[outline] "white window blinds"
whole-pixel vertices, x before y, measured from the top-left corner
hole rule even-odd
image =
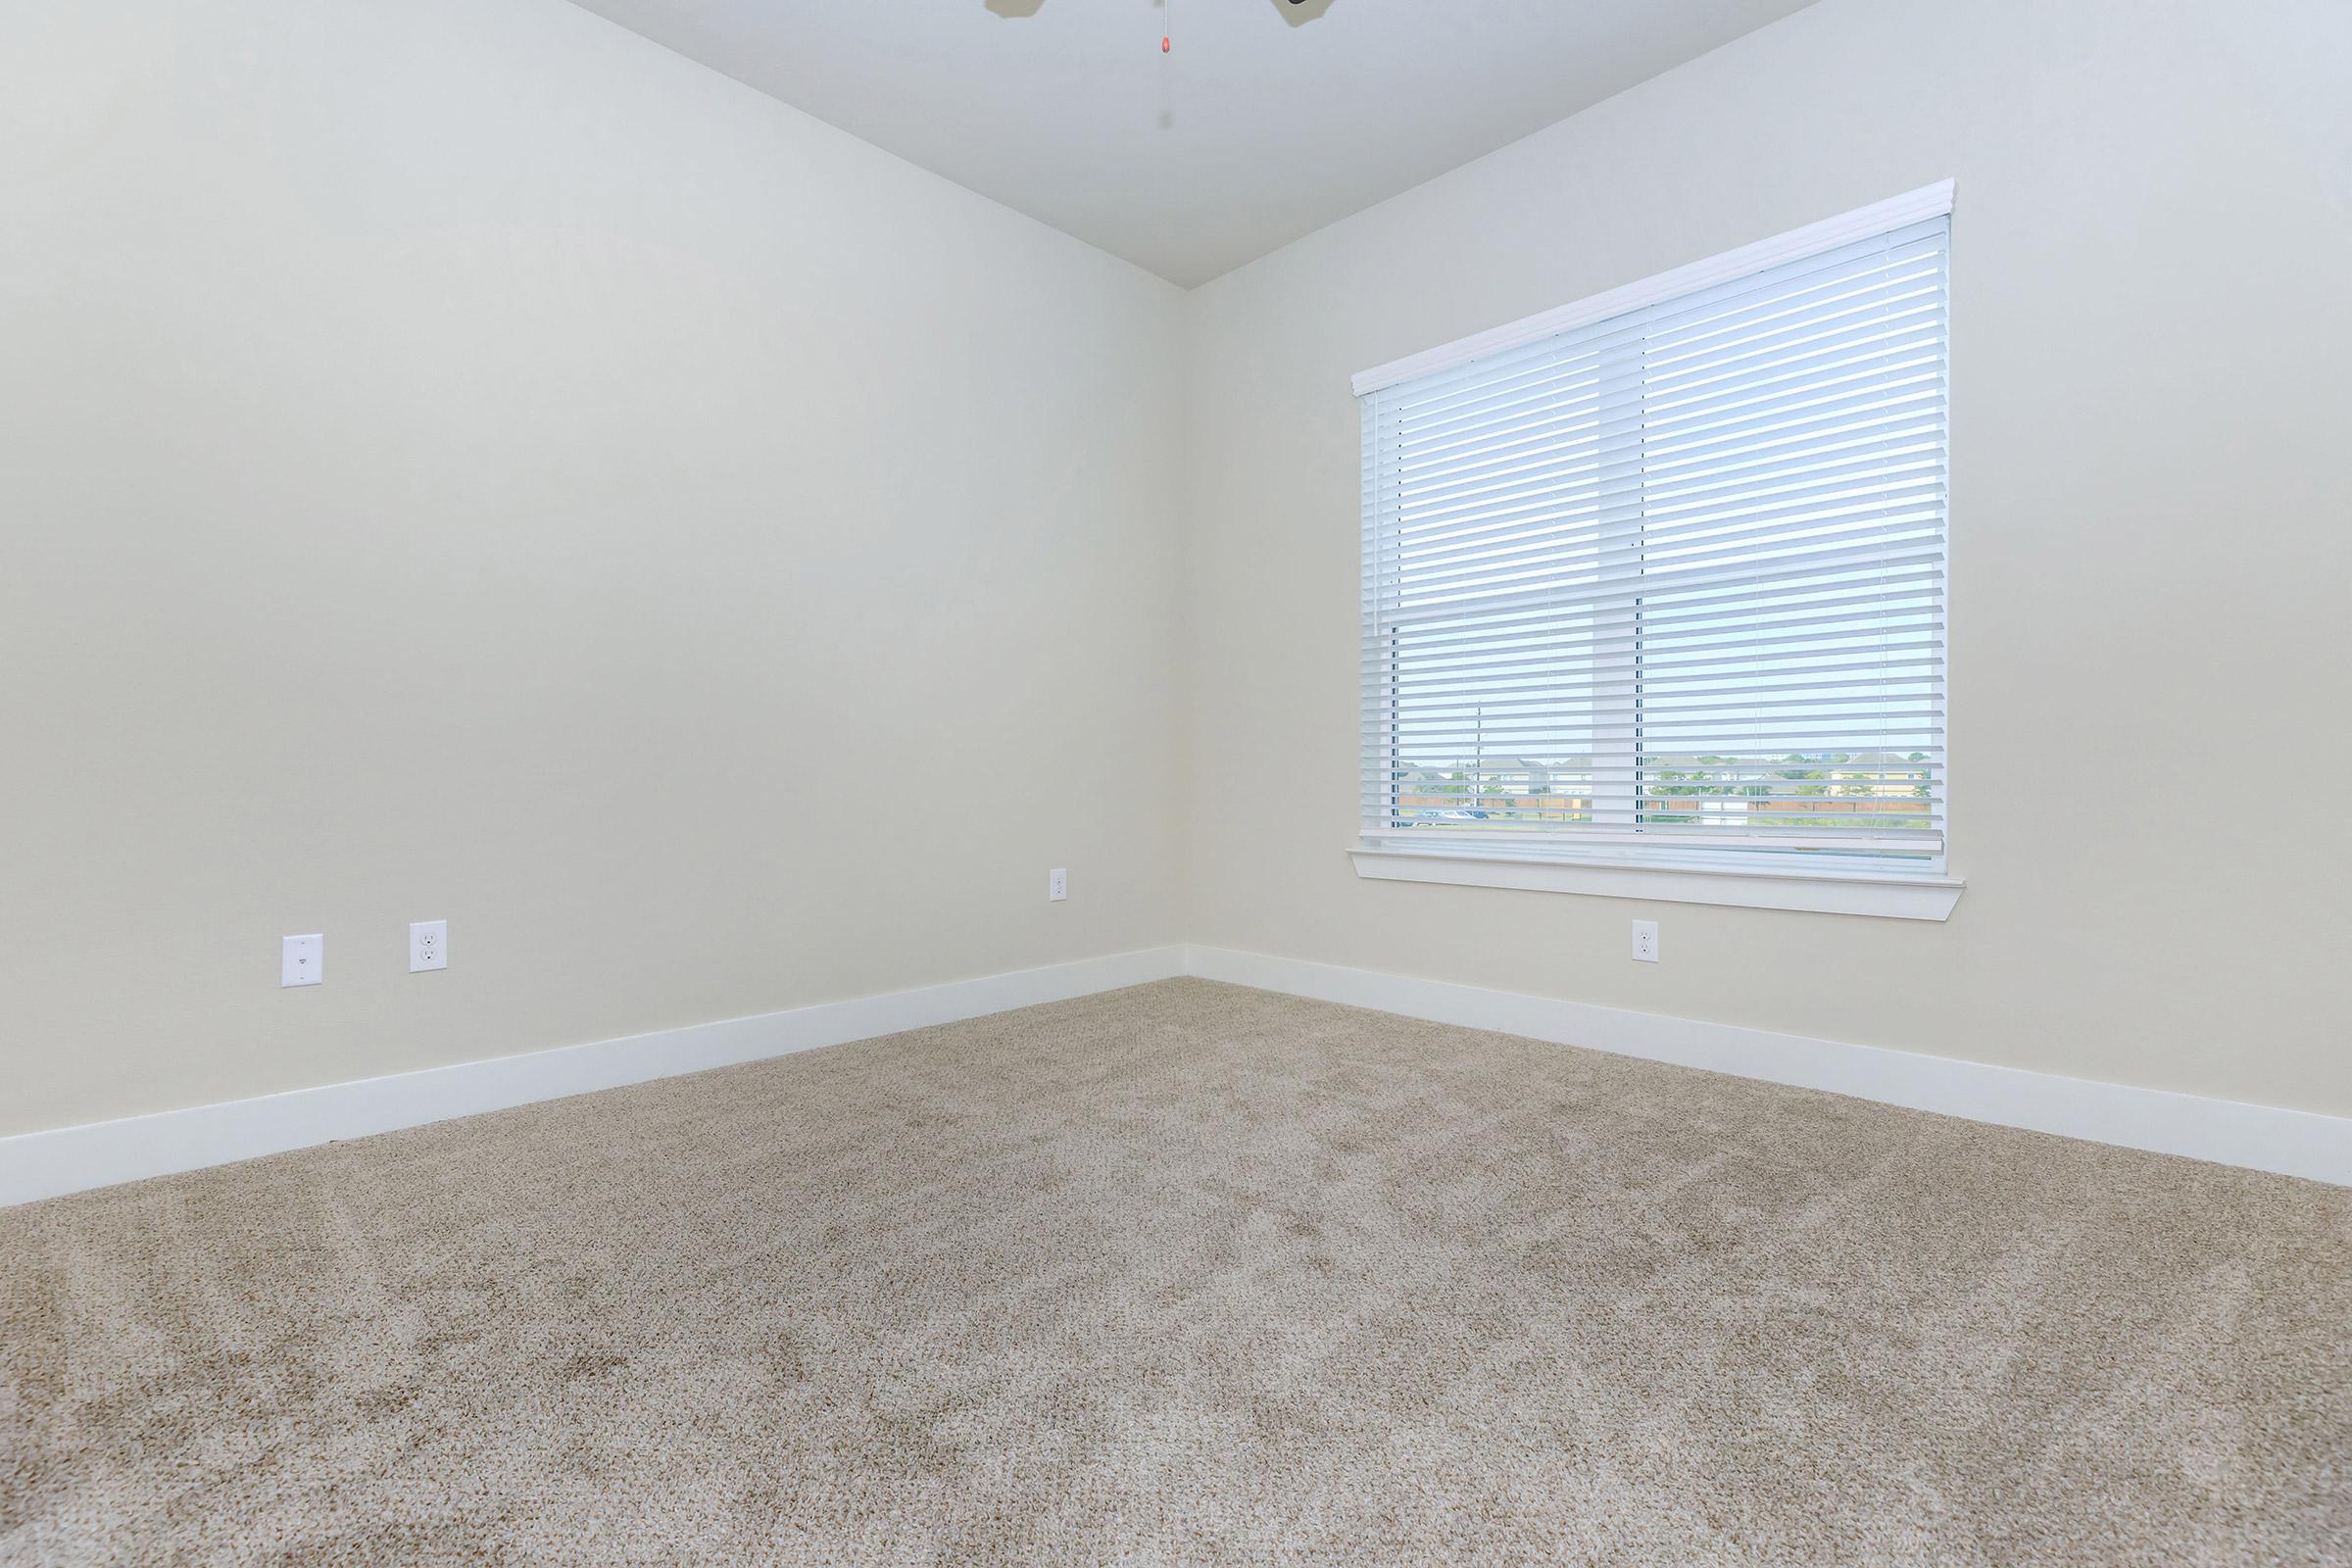
[[[1765,265],[1704,264],[1660,281],[1673,293],[1507,347],[1464,346],[1478,357],[1381,385],[1363,394],[1362,800],[1366,839],[1419,850],[1553,854],[1663,863],[1832,866],[1908,872],[1940,867],[1944,835],[1947,193],[1936,213],[1856,239],[1851,219],[1826,247],[1788,258],[1801,234],[1756,248]]]

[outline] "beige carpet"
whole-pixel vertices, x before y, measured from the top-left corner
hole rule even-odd
[[[0,1212],[0,1561],[15,1563],[2323,1563],[2352,1555],[2352,1191],[2095,1147],[1205,983],[1175,982]]]

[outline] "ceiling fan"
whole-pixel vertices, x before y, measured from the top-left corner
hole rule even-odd
[[[1333,0],[1274,0],[1287,23],[1294,26],[1320,17],[1328,10]],[[986,9],[1002,17],[1016,19],[1036,16],[1045,0],[985,0]],[[1161,0],[1163,22],[1162,52],[1169,52],[1171,45],[1165,19],[1170,0]]]

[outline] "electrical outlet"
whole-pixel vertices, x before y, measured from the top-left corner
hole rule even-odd
[[[1660,958],[1659,922],[1652,920],[1637,920],[1632,922],[1631,956],[1635,961],[1658,962]]]
[[[323,934],[286,935],[281,942],[281,988],[315,985],[321,982],[323,970]]]
[[[435,920],[410,924],[410,973],[445,969],[447,965],[447,920]]]
[[[1065,868],[1054,868],[1050,871],[1049,880],[1049,900],[1055,902],[1064,901],[1067,897],[1067,872]]]

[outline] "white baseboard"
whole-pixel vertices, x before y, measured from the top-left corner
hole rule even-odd
[[[1966,1118],[2352,1186],[2352,1119],[2139,1088],[1209,947],[1160,948],[564,1048],[0,1139],[0,1206],[13,1203],[903,1031],[1122,988],[1182,973],[1363,1007],[1815,1089]]]
[[[0,1139],[0,1206],[659,1078],[698,1071],[1126,987],[1182,973],[1183,949],[1171,946],[587,1044]]]
[[[1861,1098],[1968,1119],[2352,1186],[2352,1119],[2068,1077],[1869,1046],[1847,1044],[1210,947],[1186,948],[1187,973],[1250,987]]]

